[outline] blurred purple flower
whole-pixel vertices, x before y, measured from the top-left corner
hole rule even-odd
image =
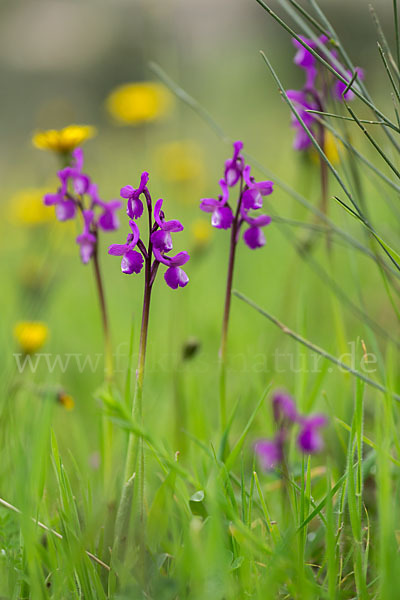
[[[280,391],[275,393],[272,400],[274,420],[278,428],[277,432],[273,440],[259,440],[254,447],[256,452],[260,459],[261,465],[268,470],[273,468],[280,462],[282,462],[284,455],[284,444],[291,426],[298,424],[300,428],[297,438],[297,445],[300,451],[307,454],[316,453],[323,449],[323,441],[320,433],[320,429],[328,424],[327,418],[321,414],[306,416],[301,415],[297,410],[294,400],[289,394]]]
[[[278,464],[282,462],[283,456],[283,450],[281,441],[277,439],[273,440],[261,440],[255,443],[254,449],[259,458],[261,465],[264,470],[271,470],[275,468]]]
[[[324,112],[328,101],[331,96],[341,101],[347,84],[333,77],[331,73],[326,71],[326,76],[319,81],[318,75],[324,67],[313,54],[296,39],[291,39],[297,50],[294,59],[295,64],[305,71],[306,79],[303,89],[299,91],[288,89],[287,94],[290,100],[294,103],[299,115],[310,130],[316,121],[315,116],[307,112],[307,110],[316,110]],[[318,42],[303,36],[298,37],[319,55],[343,76],[344,72],[346,81],[350,82],[353,74],[349,71],[337,66],[338,54],[336,50],[327,47],[328,37],[323,35],[318,38]],[[291,115],[292,126],[297,130],[293,147],[297,150],[304,150],[310,147],[312,142],[295,115]],[[345,100],[352,100],[355,95],[352,90],[348,90],[345,95]],[[358,77],[361,81],[364,75],[362,69],[357,69]]]
[[[305,125],[312,131],[313,126],[316,122],[316,118],[312,113],[306,112],[309,110],[319,110],[322,108],[315,102],[308,99],[308,95],[306,91],[291,90],[287,90],[286,94],[294,105]],[[302,125],[295,115],[292,112],[291,117],[291,122],[292,126],[296,131],[295,139],[293,145],[294,149],[299,150],[303,150],[311,146],[312,142],[306,131],[304,130]]]
[[[48,206],[54,205],[58,220],[63,221],[75,218],[77,211],[81,212],[84,220],[84,231],[75,239],[79,245],[82,262],[86,265],[96,250],[98,229],[105,231],[113,231],[119,228],[119,222],[117,212],[123,204],[120,200],[113,200],[109,202],[105,202],[99,198],[97,185],[91,182],[90,177],[82,172],[84,160],[84,156],[81,148],[76,148],[72,153],[72,160],[71,164],[58,172],[60,186],[56,194],[48,194],[44,196],[44,204]]]
[[[244,160],[240,153],[243,146],[242,142],[234,142],[234,157],[225,163],[225,177],[219,181],[222,192],[217,198],[206,198],[200,201],[200,209],[206,212],[212,213],[211,222],[213,227],[221,229],[230,229],[233,225],[235,229],[234,243],[236,244],[241,226],[246,223],[250,226],[244,233],[243,238],[246,244],[251,250],[264,246],[266,242],[264,234],[261,228],[271,223],[271,218],[266,215],[251,216],[250,211],[261,209],[263,205],[263,197],[269,195],[273,192],[273,181],[256,182],[254,177],[250,175],[251,167],[245,164]],[[236,184],[239,178],[241,182],[241,186],[236,213],[235,215],[229,204],[229,186]]]
[[[91,228],[94,218],[94,214],[92,210],[84,210],[82,213],[84,221],[84,228],[83,233],[76,237],[76,241],[80,247],[80,253],[83,264],[87,264],[92,256],[95,250],[97,239],[96,235],[91,232]]]
[[[295,403],[292,397],[288,394],[284,392],[276,392],[273,397],[273,410],[275,422],[279,424],[285,419],[289,420],[293,423],[297,422],[299,417]]]
[[[337,80],[334,87],[334,95],[338,100],[343,101],[343,97],[347,101],[353,100],[355,96],[354,92],[350,89],[344,94],[346,88],[348,84],[351,80],[354,74],[349,70],[347,70],[345,78],[347,83]],[[356,68],[357,74],[357,80],[364,80],[364,71],[360,68]]]
[[[293,38],[292,41],[297,50],[296,54],[294,58],[294,63],[306,72],[306,81],[305,88],[313,88],[317,74],[317,60],[308,49],[305,48],[297,39]],[[321,53],[320,49],[318,46],[317,42],[303,36],[299,36],[301,40],[307,44],[312,49]],[[322,35],[318,38],[321,44],[325,44],[328,40],[327,36]]]
[[[298,446],[302,452],[311,454],[316,453],[322,450],[324,445],[319,429],[327,425],[328,421],[325,415],[312,415],[308,417],[302,417],[300,421],[301,427],[297,440]]]

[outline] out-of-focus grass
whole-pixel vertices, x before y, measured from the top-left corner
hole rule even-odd
[[[303,412],[321,411],[330,416],[324,454],[306,461],[299,457],[293,442],[290,449],[291,481],[260,472],[253,455],[253,440],[274,434],[269,403],[262,403],[230,471],[218,460],[217,360],[229,239],[224,232],[214,231],[205,247],[196,250],[190,224],[205,216],[198,210],[199,198],[215,195],[223,161],[231,151],[182,105],[168,123],[137,129],[100,128],[99,138],[86,146],[86,166],[105,198],[117,197],[121,186],[138,183],[141,170],[149,170],[152,195],[165,198],[167,217],[179,217],[186,226],[177,247],[193,254],[187,270],[191,283],[175,293],[160,278],[153,293],[144,394],[144,417],[146,437],[146,558],[144,567],[131,540],[126,571],[121,569],[119,598],[162,598],[347,598],[376,596],[376,576],[384,581],[382,597],[391,598],[398,585],[397,527],[398,509],[393,499],[399,482],[396,468],[387,456],[398,457],[397,411],[390,396],[354,384],[352,377],[321,361],[315,373],[315,358],[234,297],[229,336],[228,409],[236,408],[229,437],[235,445],[267,387],[283,386],[292,392]],[[80,265],[73,227],[56,223],[37,228],[10,225],[5,202],[0,241],[4,262],[2,278],[0,341],[3,364],[0,436],[0,495],[22,510],[21,517],[0,508],[0,593],[6,598],[101,598],[107,596],[106,571],[90,562],[83,550],[91,550],[109,565],[113,518],[123,469],[126,433],[114,424],[107,465],[102,460],[102,410],[98,390],[103,381],[102,369],[79,371],[73,359],[64,374],[57,367],[52,374],[43,366],[34,374],[16,372],[12,326],[17,320],[39,318],[47,323],[52,334],[44,352],[64,358],[66,354],[102,355],[100,316],[91,269]],[[374,336],[318,276],[310,263],[293,250],[292,239],[306,239],[307,231],[292,227],[290,237],[282,236],[282,225],[274,222],[267,228],[267,246],[256,252],[239,246],[234,286],[296,330],[336,356],[351,352],[350,342],[354,342],[358,361],[362,356],[361,338],[369,351],[381,349],[377,374],[386,367],[385,385],[391,389],[398,383],[397,353],[380,335]],[[318,165],[292,152],[287,109],[275,100],[274,91],[260,62],[258,67],[226,64],[226,97],[215,97],[208,108],[224,114],[224,126],[233,137],[243,139],[249,152],[313,203],[318,203]],[[353,302],[395,336],[399,331],[375,264],[335,238],[329,261],[322,236],[313,256]],[[106,244],[124,239],[128,221],[121,215],[121,231],[104,236],[101,254],[115,352],[121,355],[117,361],[115,401],[123,397],[131,323],[134,318],[134,350],[138,347],[143,282],[141,277],[121,275],[117,259],[106,254]],[[173,183],[163,178],[159,151],[163,144],[182,139],[196,140],[204,159],[202,170],[192,181]],[[376,199],[382,187],[362,171],[363,192],[374,220],[391,240],[393,217],[386,205]],[[31,185],[53,184],[56,163],[50,155],[33,156],[31,166],[15,165],[22,187],[36,169],[42,174]],[[277,187],[270,201],[279,216],[311,223],[308,212]],[[334,221],[366,244],[361,228],[332,200],[328,209]],[[69,413],[55,400],[55,386],[60,386],[73,396],[76,408]],[[181,361],[182,347],[191,336],[200,342],[200,351],[191,361]],[[30,518],[38,518],[64,535],[62,542],[40,531]],[[363,435],[375,441],[377,450],[362,442]],[[384,193],[395,203],[397,195],[388,188]],[[238,70],[242,76],[240,85],[234,85]],[[340,192],[331,181],[330,195]],[[350,434],[337,419],[351,426]]]

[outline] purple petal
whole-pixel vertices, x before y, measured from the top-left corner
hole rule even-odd
[[[292,398],[289,394],[282,392],[276,392],[273,397],[273,404],[274,418],[277,423],[281,421],[282,418],[286,418],[293,422],[298,422],[299,417],[294,400]]]
[[[169,287],[173,289],[177,289],[179,287],[184,287],[188,284],[189,279],[187,275],[181,268],[177,267],[169,267],[164,274],[164,278]]]
[[[265,245],[266,241],[263,231],[258,227],[251,227],[244,232],[243,238],[247,246],[251,249],[256,249]]]
[[[221,188],[222,192],[222,196],[221,201],[222,204],[226,204],[228,202],[229,198],[229,189],[226,181],[223,178],[219,180],[219,184]]]
[[[46,194],[43,199],[45,205],[48,206],[54,205],[59,203],[63,201],[63,197],[61,194],[57,193],[58,194]]]
[[[138,191],[139,189],[141,193],[142,192],[146,186],[149,180],[149,173],[147,172],[143,172],[141,175],[140,185],[139,186]]]
[[[138,227],[134,220],[130,220],[129,223],[133,236],[129,241],[129,245],[131,249],[136,245],[140,237],[140,232]]]
[[[298,447],[302,452],[312,454],[321,451],[323,448],[323,440],[318,430],[312,427],[304,427],[300,432],[297,439]]]
[[[187,262],[190,258],[190,256],[187,252],[183,251],[172,257],[168,257],[162,254],[157,248],[153,248],[153,252],[156,259],[161,263],[171,267],[176,267],[181,266]]]
[[[83,167],[84,157],[83,151],[82,149],[78,147],[73,150],[72,155],[74,166],[78,171],[81,171]]]
[[[304,417],[302,421],[305,426],[309,427],[318,428],[326,426],[328,424],[328,420],[326,416],[322,414],[316,414],[305,418]]]
[[[156,203],[154,209],[154,218],[156,222],[160,228],[166,231],[173,232],[178,232],[184,229],[182,224],[177,220],[165,221],[163,212],[161,209],[163,203],[163,199],[159,199]]]
[[[112,210],[108,210],[106,209],[100,216],[98,220],[98,224],[100,228],[104,231],[110,231],[117,230],[119,226],[119,219]]]
[[[254,445],[254,449],[260,460],[262,467],[266,470],[271,470],[278,464],[282,461],[282,452],[281,445],[277,441],[267,440],[260,440]]]
[[[108,250],[108,254],[115,256],[121,256],[125,254],[129,249],[129,248],[128,244],[124,244],[120,245],[121,244],[114,244],[109,246]]]
[[[59,221],[64,221],[69,220],[74,218],[76,213],[76,206],[74,200],[63,200],[56,205],[56,216]]]
[[[247,210],[251,209],[256,210],[262,207],[263,205],[262,197],[257,187],[253,186],[249,189],[244,191],[242,197],[242,201],[243,207]]]
[[[173,247],[171,235],[168,231],[158,230],[152,234],[151,239],[153,246],[162,252],[169,252]]]
[[[120,196],[123,198],[129,198],[134,194],[135,190],[132,186],[128,185],[121,188],[120,192]]]
[[[262,227],[268,225],[271,221],[271,217],[267,215],[260,215],[256,217],[250,217],[247,211],[242,205],[241,210],[241,214],[243,218],[250,226],[255,227]]]
[[[127,215],[131,218],[136,218],[134,219],[140,218],[143,213],[143,205],[142,201],[138,198],[132,198],[132,197],[128,199],[127,206]]]
[[[95,237],[94,240],[89,238],[90,237],[86,237],[80,241],[77,240],[80,246],[80,253],[83,264],[87,264],[92,256],[95,248]]]
[[[206,198],[202,200],[201,199],[200,208],[200,209],[204,211],[205,212],[213,212],[216,208],[220,206],[220,201],[212,198]]]
[[[77,175],[72,175],[73,181],[73,186],[75,193],[81,195],[86,194],[90,186],[90,179],[87,175],[83,174],[75,174]]]
[[[212,216],[211,223],[213,227],[221,229],[228,229],[231,227],[233,220],[233,215],[232,210],[227,205],[223,207],[217,208],[213,211]]]
[[[142,255],[140,252],[133,250],[128,250],[122,259],[121,264],[121,268],[122,272],[126,274],[139,273],[142,269],[144,260]]]
[[[262,196],[270,195],[273,191],[274,182],[267,180],[269,181],[265,181],[257,182],[256,186]]]

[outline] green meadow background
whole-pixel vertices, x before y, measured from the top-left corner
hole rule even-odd
[[[0,497],[22,510],[21,516],[0,506],[0,597],[5,598],[221,598],[395,598],[398,588],[398,411],[390,395],[356,383],[356,378],[304,348],[237,297],[232,297],[227,387],[230,449],[241,440],[227,472],[217,455],[221,440],[218,421],[218,355],[230,234],[210,227],[208,215],[199,211],[200,198],[215,196],[233,140],[242,139],[256,178],[277,181],[265,207],[274,219],[266,230],[267,246],[254,252],[239,243],[233,287],[307,339],[359,371],[365,350],[377,357],[368,376],[395,391],[399,383],[397,345],[398,321],[378,265],[335,234],[329,256],[321,231],[310,255],[298,253],[316,217],[287,191],[287,186],[316,207],[319,202],[319,163],[310,155],[293,151],[289,112],[258,51],[266,51],[286,88],[300,89],[304,76],[293,63],[294,49],[289,36],[253,1],[186,2],[2,1],[0,8],[0,79],[3,85],[0,118],[0,245],[1,259],[0,328],[1,401],[0,412]],[[126,431],[114,417],[111,435],[104,423],[102,341],[100,314],[91,265],[80,264],[75,225],[52,222],[33,226],[14,216],[19,191],[32,188],[56,189],[57,156],[34,148],[31,141],[34,130],[62,127],[71,123],[95,125],[98,135],[84,144],[85,166],[105,201],[117,198],[122,185],[138,186],[142,170],[149,171],[152,199],[164,198],[167,218],[179,218],[186,227],[174,246],[191,254],[186,270],[191,281],[186,288],[172,291],[160,275],[153,290],[144,391],[144,427],[151,439],[146,448],[146,566],[141,563],[133,541],[114,592],[101,566],[94,566],[83,552],[88,549],[109,565],[113,523],[123,471]],[[101,236],[101,255],[116,363],[114,403],[123,404],[128,368],[134,380],[140,331],[143,276],[122,276],[118,259],[107,255],[107,245],[122,242],[128,232],[128,220],[121,211],[121,230]],[[289,459],[290,477],[299,487],[284,484],[278,473],[264,473],[254,457],[253,442],[274,433],[270,397],[276,387],[291,392],[301,412],[322,412],[328,416],[324,451],[306,462],[291,439]],[[120,126],[107,113],[104,100],[118,84],[157,79],[148,62],[154,61],[209,112],[228,138],[222,140],[201,116],[174,96],[172,113],[152,124]],[[364,68],[367,86],[384,112],[393,110],[390,89],[376,49],[376,32],[366,2],[325,2],[320,3],[355,63]],[[97,366],[80,370],[73,356],[65,369],[40,362],[36,372],[18,373],[14,354],[20,352],[12,331],[16,321],[45,321],[51,333],[42,351],[65,361],[68,354],[90,357]],[[364,200],[380,236],[398,250],[398,194],[362,165],[359,172]],[[370,241],[362,227],[332,197],[344,195],[336,182],[329,178],[329,217],[340,227],[370,249]],[[187,142],[198,167],[184,180],[174,180],[177,158],[164,153],[171,142]],[[348,127],[353,144],[386,174],[390,172],[353,123]],[[384,0],[376,6],[389,41],[393,41],[391,2]],[[42,533],[29,517],[36,518],[65,535],[63,541]],[[74,409],[68,412],[55,398],[60,388],[73,397]],[[189,360],[182,359],[185,343],[195,340],[199,351]],[[345,150],[337,167],[346,178],[350,172]],[[299,532],[298,527],[322,501],[319,510]],[[371,117],[357,99],[353,104],[361,116]],[[326,492],[346,475],[331,497]],[[128,358],[131,335],[134,355]]]

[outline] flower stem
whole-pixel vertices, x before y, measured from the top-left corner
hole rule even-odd
[[[240,191],[236,213],[233,222],[231,231],[229,259],[228,268],[226,289],[224,313],[222,327],[221,342],[219,351],[220,373],[220,384],[219,388],[220,394],[220,419],[221,431],[224,432],[227,424],[226,403],[226,362],[227,342],[229,323],[233,278],[236,252],[237,240],[240,227],[240,211],[242,199],[243,183],[241,178]]]
[[[116,518],[113,551],[113,557],[123,561],[127,543],[134,484],[136,477],[135,469],[138,461],[139,510],[140,521],[144,521],[144,462],[143,439],[130,432],[129,434],[124,473],[123,486]],[[134,395],[131,410],[132,420],[142,427],[143,413],[142,396],[147,343],[149,316],[152,286],[151,275],[152,268],[151,217],[151,202],[148,206],[149,218],[149,243],[147,253],[145,257],[145,281],[140,342]]]
[[[104,288],[99,262],[98,257],[98,244],[96,243],[93,255],[93,264],[96,284],[99,300],[101,312],[103,329],[105,354],[105,367],[106,381],[111,381],[113,374],[113,365],[112,348],[109,324]]]
[[[220,422],[222,431],[225,430],[227,418],[226,413],[226,357],[227,341],[229,322],[231,300],[231,296],[236,249],[236,222],[234,222],[232,227],[229,259],[227,279],[224,312],[222,329],[221,342],[219,353],[220,369]]]

